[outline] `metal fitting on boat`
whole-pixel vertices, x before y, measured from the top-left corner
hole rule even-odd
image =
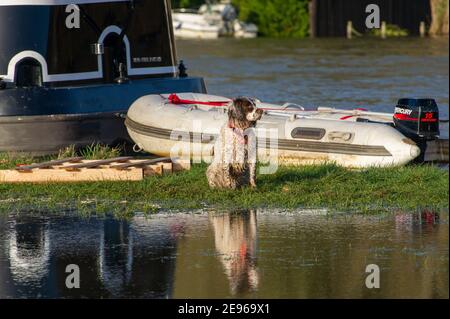
[[[93,43],[95,44],[91,44],[91,52],[95,55],[103,55],[104,53],[104,45],[101,43]]]
[[[138,153],[142,152],[143,150],[143,149],[140,145],[136,144],[134,144],[133,148],[133,152]]]
[[[126,119],[127,115],[126,113],[115,113],[114,115],[120,118],[125,119]]]
[[[182,78],[188,77],[188,75],[186,71],[187,71],[187,69],[185,65],[183,60],[180,60],[180,62],[178,68],[178,72],[179,70],[178,75],[181,79]]]
[[[288,103],[290,102],[283,104],[283,110],[292,109],[292,108],[297,109],[301,111],[303,111],[306,109],[302,106],[294,103]]]
[[[115,79],[115,82],[119,84],[122,84],[128,82],[129,79],[126,76],[126,69],[125,64],[121,63],[119,65],[119,77]]]

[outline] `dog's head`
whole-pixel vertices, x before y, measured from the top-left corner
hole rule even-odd
[[[255,99],[244,97],[239,97],[234,99],[232,104],[229,108],[228,113],[229,121],[234,127],[245,130],[246,129],[255,126],[257,121],[261,118],[263,114],[263,110],[256,107]]]

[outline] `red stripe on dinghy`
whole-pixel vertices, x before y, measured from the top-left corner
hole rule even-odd
[[[360,116],[358,115],[347,115],[342,117],[341,116],[340,120],[345,120],[356,116]],[[369,110],[364,108],[358,107],[360,108],[355,108],[354,111],[367,111]]]
[[[353,117],[357,115],[346,115],[348,116],[344,116],[339,119],[341,120],[345,120]]]
[[[226,106],[231,102],[227,101],[201,101],[189,100],[181,99],[175,94],[170,94],[168,98],[168,100],[171,104],[178,105],[187,105],[194,104],[205,105],[215,107],[222,107]],[[293,111],[298,112],[298,110],[291,110],[284,108],[259,108],[258,106],[258,109],[266,110],[285,111]]]
[[[223,107],[229,105],[230,101],[197,101],[193,100],[181,99],[175,93],[169,95],[168,100],[171,104],[178,105],[192,105],[190,104],[196,105],[194,104],[205,105],[215,107]],[[266,111],[271,111],[269,110],[286,112],[291,111],[296,112],[300,111],[296,109],[278,108],[261,108],[259,107],[257,108]],[[347,115],[349,116],[344,116],[339,119],[341,120],[345,120],[352,117],[353,117],[358,115]],[[367,109],[361,108],[357,108],[354,110],[363,111],[367,111]]]
[[[199,101],[180,99],[176,94],[172,94],[168,97],[168,101],[173,104],[177,105],[182,104],[196,104],[221,107],[228,105],[231,102],[225,101],[216,101],[212,102],[210,101],[206,102],[204,101]]]

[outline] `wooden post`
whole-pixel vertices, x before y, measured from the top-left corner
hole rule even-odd
[[[347,21],[347,26],[346,31],[347,39],[351,39],[352,37],[352,32],[353,28],[352,25],[352,21]]]
[[[382,21],[381,28],[381,38],[384,39],[386,38],[386,22],[384,21]]]
[[[419,28],[419,32],[421,37],[425,37],[426,33],[426,30],[425,23],[426,22],[422,21],[421,20]]]

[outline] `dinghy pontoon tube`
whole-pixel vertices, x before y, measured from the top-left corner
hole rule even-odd
[[[361,122],[354,119],[344,120],[351,111],[339,110],[330,113],[321,109],[310,111],[303,111],[293,105],[281,106],[257,102],[257,106],[266,110],[257,126],[258,146],[258,157],[267,158],[271,148],[276,150],[279,163],[298,164],[311,164],[331,162],[348,167],[394,166],[409,163],[420,155],[420,150],[416,143],[391,125],[387,124],[386,114],[378,113],[368,116],[369,120],[385,118],[386,123]],[[207,156],[211,154],[214,139],[218,134],[221,127],[226,121],[226,103],[231,101],[227,98],[203,94],[185,93],[177,95],[177,100],[186,101],[197,101],[201,103],[173,103],[173,95],[170,100],[168,95],[148,95],[137,100],[130,108],[125,122],[129,133],[134,142],[145,151],[162,156],[170,156],[174,147],[188,149],[191,156]],[[275,132],[275,143],[269,139],[268,128]],[[188,140],[177,140],[182,135],[189,136]],[[220,102],[224,102],[223,106],[214,105]]]
[[[165,92],[206,92],[202,78],[177,78],[175,47],[172,29],[170,0],[137,1],[123,0],[0,0],[0,151],[21,151],[37,153],[53,153],[66,146],[73,144],[80,146],[97,142],[108,144],[130,140],[124,125],[124,117],[130,105],[138,98],[147,94],[157,94]],[[79,17],[79,29],[75,22]]]

